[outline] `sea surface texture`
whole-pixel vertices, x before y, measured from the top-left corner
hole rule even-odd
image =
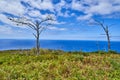
[[[60,49],[58,50],[71,51],[82,51],[89,52],[101,50],[107,51],[107,42],[105,41],[93,41],[77,40],[40,40],[40,47],[46,49],[52,49],[56,50]],[[34,48],[35,46],[35,40],[23,40],[7,39],[0,39],[0,50],[4,50],[19,49],[27,49]],[[120,41],[112,41],[111,44],[111,50],[113,50],[119,52],[120,52]]]

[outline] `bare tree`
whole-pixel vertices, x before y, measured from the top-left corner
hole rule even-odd
[[[111,49],[110,40],[109,27],[109,26],[104,24],[104,21],[102,22],[99,21],[95,19],[94,20],[96,23],[93,24],[100,25],[104,31],[107,38],[108,44],[108,51]]]
[[[39,40],[41,32],[48,26],[51,24],[48,22],[53,20],[54,19],[50,16],[47,16],[46,19],[39,19],[35,21],[33,21],[24,17],[20,18],[15,18],[11,17],[7,18],[13,22],[17,23],[17,25],[24,25],[29,27],[35,31],[37,33],[33,33],[34,37],[35,35],[36,41],[36,53],[39,54],[40,54],[40,41]]]

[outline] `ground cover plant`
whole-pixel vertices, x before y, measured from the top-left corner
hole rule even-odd
[[[91,53],[87,52],[66,52],[59,50],[39,50],[41,51],[41,55],[35,55],[34,53],[34,49],[30,49],[32,50],[14,50],[4,51],[0,51],[0,80],[120,80],[120,55],[113,51],[106,52],[102,51],[92,52]]]

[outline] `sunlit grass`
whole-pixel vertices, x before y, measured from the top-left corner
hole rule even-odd
[[[6,51],[0,52],[0,80],[10,80],[14,79],[19,80],[120,80],[120,54],[115,54],[115,52],[112,52],[112,51],[108,53],[106,52],[94,52],[90,53],[74,52],[64,52],[59,50],[53,51],[55,50],[41,50],[41,54],[39,55],[35,55],[34,53],[34,49],[30,50],[22,51],[21,50],[11,51]]]

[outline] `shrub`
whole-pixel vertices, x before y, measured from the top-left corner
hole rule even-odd
[[[112,50],[109,50],[108,53],[117,54],[117,52]]]

